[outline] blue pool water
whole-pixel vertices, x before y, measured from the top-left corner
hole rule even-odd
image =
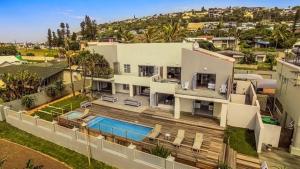
[[[149,133],[152,129],[152,128],[136,124],[126,122],[108,118],[102,117],[96,117],[88,123],[88,127],[92,129],[97,130],[101,132],[107,133],[115,135],[133,140],[138,141],[142,141]]]

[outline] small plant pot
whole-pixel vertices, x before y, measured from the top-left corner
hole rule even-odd
[[[266,147],[267,151],[272,151],[272,145],[271,144],[267,144]]]

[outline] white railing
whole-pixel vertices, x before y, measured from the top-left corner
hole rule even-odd
[[[86,134],[81,132],[77,132],[77,140],[84,141],[86,141]]]
[[[119,153],[123,155],[127,155],[127,149],[129,149],[125,146],[120,145],[115,143],[104,140],[103,141],[103,149],[105,149],[113,151]]]
[[[19,116],[18,112],[12,111],[13,110],[8,110],[7,115],[14,118],[19,118]]]
[[[51,130],[53,129],[53,124],[52,123],[42,119],[38,119],[37,124],[38,124],[38,128],[39,127]]]
[[[138,160],[157,166],[161,168],[165,168],[165,166],[166,160],[163,158],[153,155],[146,153],[136,150],[135,153],[135,159]]]
[[[37,120],[32,116],[24,114],[22,114],[22,120],[26,122],[31,124],[35,124],[35,120]]]
[[[178,162],[174,162],[174,169],[198,169],[198,168],[191,166],[183,164]]]
[[[197,169],[199,168],[195,167],[188,165],[180,163],[179,163],[175,161],[174,164],[174,169]]]
[[[71,136],[73,132],[72,130],[58,125],[55,126],[55,131],[69,137],[71,137]]]

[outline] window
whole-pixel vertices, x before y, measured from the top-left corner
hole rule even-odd
[[[123,84],[123,90],[129,90],[129,85],[127,84]]]
[[[130,65],[128,64],[124,64],[124,72],[126,73],[130,73],[131,72]]]

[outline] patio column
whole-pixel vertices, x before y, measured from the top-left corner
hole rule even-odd
[[[228,105],[224,103],[221,104],[220,120],[220,126],[222,127],[226,127],[227,117]]]
[[[174,113],[174,117],[175,119],[179,119],[180,117],[180,98],[179,97],[175,97],[175,104]]]
[[[299,124],[296,123],[294,124],[298,126],[295,126],[293,139],[292,141],[291,150],[291,154],[300,156],[300,128]]]
[[[129,84],[129,93],[130,97],[133,97],[133,93],[134,93],[133,89],[133,85],[131,84]]]
[[[112,82],[112,95],[115,95],[116,93],[116,87],[114,82]]]

